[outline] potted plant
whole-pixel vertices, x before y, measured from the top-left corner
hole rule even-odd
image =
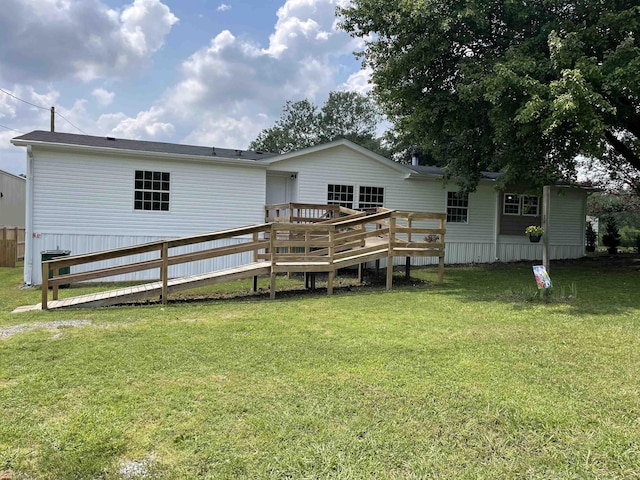
[[[597,232],[595,232],[592,222],[588,221],[586,226],[585,235],[586,244],[585,248],[587,252],[595,252],[597,244],[597,240],[598,236]]]
[[[530,242],[537,243],[539,242],[541,238],[544,233],[544,229],[540,226],[534,225],[530,225],[525,229],[525,233],[529,238]]]

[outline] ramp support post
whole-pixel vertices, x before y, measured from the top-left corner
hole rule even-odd
[[[162,304],[165,305],[167,304],[168,290],[168,243],[163,241],[161,252],[162,263],[161,272],[162,287],[161,298]]]

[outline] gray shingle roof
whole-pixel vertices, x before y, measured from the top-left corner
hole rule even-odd
[[[183,155],[190,155],[203,157],[234,158],[253,160],[265,159],[277,155],[272,153],[250,151],[201,146],[184,145],[170,143],[123,139],[112,137],[101,137],[66,133],[42,131],[33,131],[13,139],[28,142],[37,142],[105,148]]]

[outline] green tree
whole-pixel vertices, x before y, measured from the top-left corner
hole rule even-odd
[[[384,155],[389,154],[382,146],[381,139],[375,137],[380,117],[377,107],[369,97],[353,92],[344,91],[342,92],[331,92],[321,109],[307,99],[295,102],[287,101],[279,118],[272,127],[263,130],[253,142],[249,145],[249,149],[281,153],[289,152],[332,141],[339,138],[346,138],[360,145]]]
[[[473,191],[483,170],[504,171],[503,181],[538,185],[574,176],[577,154],[600,159],[613,171],[637,177],[640,167],[640,53],[637,37],[640,25],[640,7],[637,0],[534,0],[529,2],[484,0],[464,1],[438,0],[352,0],[349,6],[338,9],[342,28],[365,41],[362,59],[373,71],[374,94],[405,145],[414,145],[438,158],[446,160],[448,174],[457,176],[464,187]]]

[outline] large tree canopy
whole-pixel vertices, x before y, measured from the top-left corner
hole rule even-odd
[[[373,70],[374,95],[391,121],[402,144],[413,145],[447,162],[448,173],[457,176],[467,189],[475,188],[482,170],[504,171],[504,181],[534,185],[574,176],[577,155],[600,158],[615,172],[625,172],[636,180],[640,171],[640,51],[637,37],[640,25],[640,7],[637,0],[397,0],[351,0],[350,6],[338,9],[344,30],[365,40],[363,62]]]
[[[325,104],[320,108],[307,99],[295,102],[287,101],[280,117],[271,128],[263,130],[248,147],[253,150],[260,150],[278,153],[285,153],[332,141],[339,138],[346,138],[365,147],[384,154],[380,139],[376,138],[376,130],[380,117],[377,107],[369,97],[351,91],[330,92]]]

